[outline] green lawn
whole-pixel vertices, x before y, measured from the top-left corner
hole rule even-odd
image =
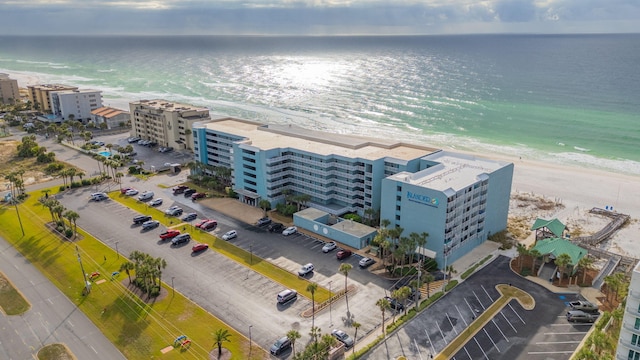
[[[72,360],[75,358],[71,354],[69,350],[62,344],[48,344],[39,350],[37,356],[38,360]]]
[[[30,306],[28,302],[14,286],[4,274],[0,272],[0,307],[6,315],[19,315],[29,310]]]
[[[167,227],[175,227],[179,229],[186,226],[192,237],[196,241],[209,244],[211,249],[220,253],[235,261],[253,269],[255,271],[283,285],[284,287],[294,289],[301,295],[310,298],[310,294],[306,289],[310,282],[253,254],[228,242],[216,237],[208,232],[200,230],[188,224],[181,224],[180,218],[166,215],[161,211],[144,203],[139,201],[133,197],[123,195],[118,191],[109,194],[110,198],[140,213],[150,215]],[[330,294],[328,289],[318,286],[315,295],[315,301],[319,304],[329,300]]]
[[[95,323],[110,341],[116,345],[127,359],[147,359],[152,358],[173,359],[186,358],[206,359],[213,346],[212,333],[219,328],[226,328],[232,333],[231,342],[224,345],[233,355],[233,359],[248,359],[248,339],[178,293],[171,295],[171,288],[164,285],[167,296],[151,304],[144,303],[126,289],[127,282],[125,273],[113,282],[108,274],[118,270],[124,258],[117,259],[117,253],[79,228],[81,239],[73,243],[53,235],[44,225],[51,220],[50,212],[36,201],[41,192],[35,192],[25,203],[18,206],[21,219],[26,235],[22,236],[15,207],[0,206],[0,234],[10,242]],[[85,273],[99,272],[103,275],[96,280],[107,279],[103,284],[93,284],[91,294],[83,296],[83,275],[77,258],[80,254]],[[184,334],[191,339],[193,345],[187,350],[176,349],[165,354],[160,350],[171,345],[175,338]],[[252,359],[263,359],[269,356],[261,349],[254,346]],[[55,187],[50,194],[59,191]]]

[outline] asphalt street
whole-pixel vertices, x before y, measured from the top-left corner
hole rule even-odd
[[[35,358],[38,351],[45,345],[56,343],[65,344],[78,359],[126,359],[119,351],[80,310],[27,260],[4,239],[0,237],[0,269],[10,280],[30,303],[32,307],[23,315],[9,316],[0,313],[0,358],[9,360],[13,359],[18,360]]]

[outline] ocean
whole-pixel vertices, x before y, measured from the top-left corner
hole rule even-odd
[[[36,77],[41,83],[61,83],[102,90],[104,104],[128,110],[128,101],[161,98],[209,108],[212,116],[231,116],[268,123],[294,123],[304,127],[332,132],[389,138],[427,145],[490,154],[494,153],[636,175],[640,175],[640,54],[640,34],[609,35],[488,35],[361,37],[160,36],[156,37],[67,36],[47,37],[0,36],[0,72]]]

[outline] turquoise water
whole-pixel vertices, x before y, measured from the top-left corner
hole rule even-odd
[[[563,36],[505,35],[479,35],[471,36],[361,37],[26,37],[0,37],[0,72],[18,72],[39,78],[43,82],[56,82],[103,90],[104,104],[127,109],[131,100],[162,98],[207,107],[214,116],[232,116],[269,123],[294,123],[314,129],[398,139],[433,146],[512,155],[552,162],[604,169],[623,173],[640,174],[640,72],[636,70],[640,59],[640,35],[567,35]]]
[[[111,156],[111,152],[107,151],[100,151],[102,152],[98,152],[98,154],[103,156],[105,157],[109,157]]]

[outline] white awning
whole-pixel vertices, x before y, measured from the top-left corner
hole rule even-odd
[[[422,247],[418,247],[420,246],[416,247],[415,253],[420,254],[426,257],[428,257],[435,260],[437,253],[429,249]]]

